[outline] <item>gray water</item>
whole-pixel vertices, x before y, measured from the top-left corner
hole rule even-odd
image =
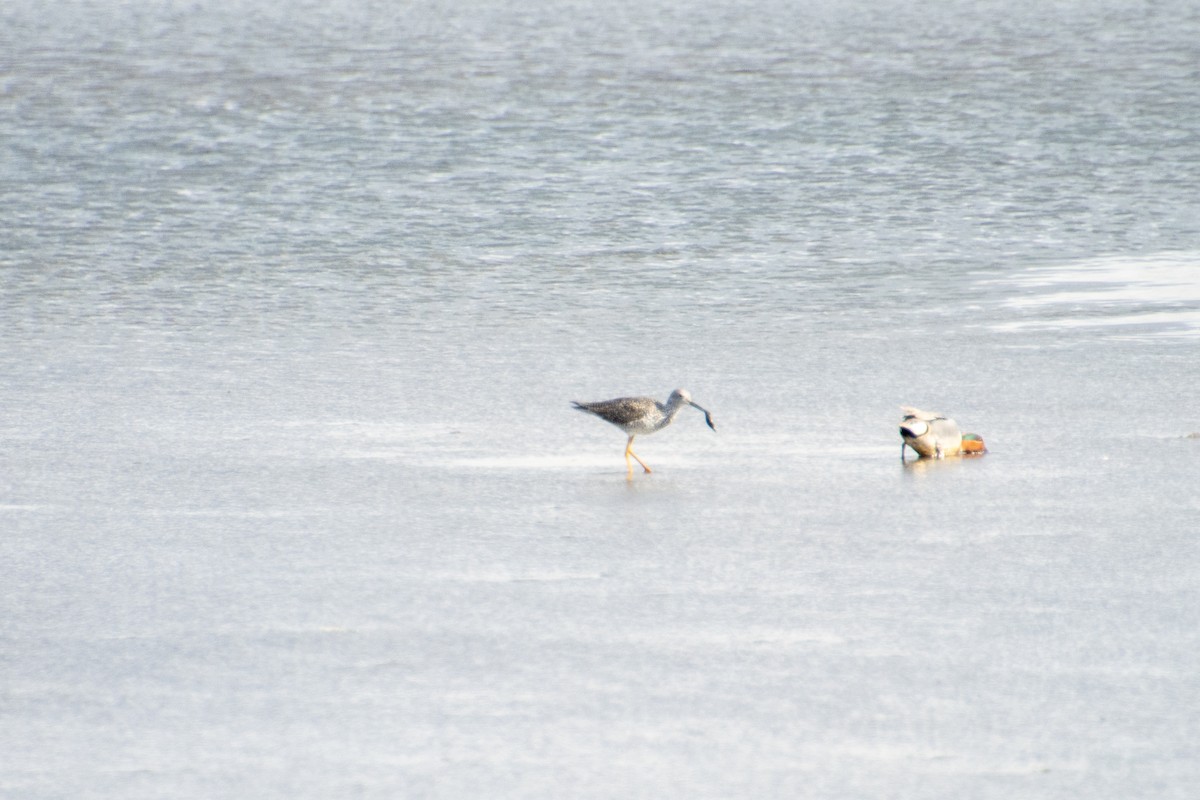
[[[0,795],[11,798],[1190,798],[1200,784],[1200,437],[1200,124],[1200,9],[1192,2],[503,2],[6,2],[0,23]],[[682,385],[715,414],[717,434],[693,411],[637,447],[655,473],[625,478],[622,432],[572,410],[568,401],[668,392]],[[900,462],[899,405],[944,411],[989,442],[983,458]]]

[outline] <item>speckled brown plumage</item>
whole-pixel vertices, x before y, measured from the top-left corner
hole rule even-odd
[[[686,390],[676,389],[664,404],[648,397],[626,397],[594,402],[572,401],[575,408],[592,414],[622,429],[628,436],[625,454],[629,474],[632,475],[631,457],[637,460],[648,474],[652,471],[632,450],[632,444],[635,436],[653,433],[670,425],[684,405],[690,405],[703,412],[707,425],[715,431],[715,425],[709,412],[692,401],[690,394]]]
[[[602,401],[590,402],[572,402],[575,408],[591,413],[623,429],[636,423],[643,422],[653,415],[663,413],[659,403],[648,397],[626,397]]]

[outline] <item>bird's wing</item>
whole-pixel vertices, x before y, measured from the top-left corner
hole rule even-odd
[[[929,412],[923,411],[914,407],[904,406],[900,406],[903,413],[908,417],[926,421],[930,421],[942,418],[945,416],[936,412]]]
[[[595,414],[605,420],[617,425],[626,425],[641,419],[657,406],[655,401],[650,398],[640,397],[629,397],[588,403],[574,402],[575,408]]]

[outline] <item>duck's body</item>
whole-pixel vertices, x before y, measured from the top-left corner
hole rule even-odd
[[[902,449],[902,459],[904,455],[904,447],[911,447],[919,456],[927,458],[937,458],[964,453],[977,453],[986,452],[986,448],[981,437],[975,434],[963,434],[959,426],[954,420],[933,412],[926,412],[910,407],[901,407],[904,414],[899,429],[903,440]]]
[[[628,471],[632,475],[631,457],[639,462],[647,474],[652,470],[631,450],[634,436],[651,434],[661,430],[671,424],[684,406],[690,405],[702,411],[709,427],[716,430],[709,412],[692,401],[690,393],[682,389],[675,389],[665,404],[648,397],[626,397],[594,402],[572,402],[575,408],[592,414],[616,426],[626,433],[628,438],[625,454]]]

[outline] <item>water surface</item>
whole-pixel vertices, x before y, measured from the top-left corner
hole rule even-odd
[[[0,794],[16,797],[766,797],[1187,798],[1198,781],[1198,502],[1200,221],[1200,17],[1189,3],[771,3],[724,5],[504,3],[161,4],[15,1],[0,24],[0,321],[0,675]],[[694,412],[637,447],[656,472],[625,479],[621,432],[572,410],[568,401],[668,392],[682,385],[716,415],[715,435]],[[902,403],[945,412],[989,442],[986,457],[902,464],[896,427]]]

